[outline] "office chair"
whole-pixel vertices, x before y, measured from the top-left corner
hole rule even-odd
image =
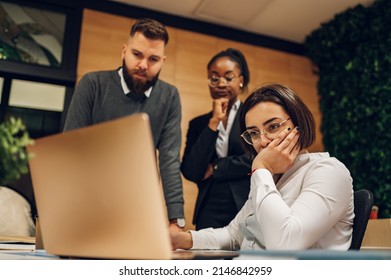
[[[367,225],[374,202],[374,198],[372,192],[366,189],[362,189],[354,192],[354,212],[355,216],[353,221],[353,225],[352,242],[349,250],[360,250],[361,245],[363,240]]]

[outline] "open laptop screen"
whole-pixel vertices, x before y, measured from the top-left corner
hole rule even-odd
[[[163,193],[159,180],[151,130],[148,115],[141,113],[127,117],[35,140],[35,144],[28,147],[28,151],[33,154],[30,164],[30,168],[44,246],[48,253],[57,255],[93,258],[128,259],[171,259],[171,247],[168,230],[166,210]]]

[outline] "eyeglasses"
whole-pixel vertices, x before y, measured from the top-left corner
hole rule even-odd
[[[236,77],[233,75],[228,75],[224,77],[221,77],[214,75],[208,79],[209,85],[210,86],[213,88],[218,86],[220,82],[220,81],[222,78],[227,86],[231,85],[233,81]]]
[[[253,145],[258,143],[261,137],[261,135],[264,135],[273,140],[277,137],[284,123],[288,121],[291,118],[288,118],[279,123],[271,123],[267,125],[263,132],[256,130],[250,129],[252,130],[247,130],[241,134],[241,136],[244,140],[244,141],[250,145]]]

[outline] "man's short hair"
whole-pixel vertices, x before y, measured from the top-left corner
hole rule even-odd
[[[139,18],[131,28],[130,35],[132,37],[138,32],[142,33],[146,38],[154,40],[163,40],[165,45],[167,45],[169,38],[169,36],[165,26],[161,23],[155,20],[147,18],[141,18],[140,20]]]

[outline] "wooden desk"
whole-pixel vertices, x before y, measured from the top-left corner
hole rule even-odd
[[[35,250],[35,237],[15,236],[0,236],[0,252],[2,252],[6,250],[26,250],[28,251]]]

